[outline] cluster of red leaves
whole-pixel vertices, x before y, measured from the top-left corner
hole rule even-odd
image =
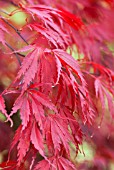
[[[101,121],[104,117],[104,114],[109,110],[112,120],[114,117],[113,109],[114,110],[113,100],[114,92],[114,81],[113,62],[114,58],[106,43],[111,43],[114,39],[114,27],[113,22],[114,12],[113,1],[81,0],[60,0],[59,4],[58,1],[36,0],[21,0],[19,5],[17,0],[10,0],[5,3],[12,4],[18,8],[10,14],[8,15],[8,19],[1,16],[0,21],[0,38],[1,46],[5,47],[2,51],[9,53],[8,47],[12,52],[8,55],[15,55],[21,65],[17,74],[11,85],[4,90],[0,96],[0,109],[12,126],[13,126],[12,116],[19,111],[20,115],[21,123],[16,132],[9,152],[9,157],[16,146],[17,149],[17,160],[13,162],[11,161],[1,164],[1,167],[20,170],[21,169],[48,170],[52,169],[67,170],[75,170],[76,166],[70,161],[70,151],[71,145],[74,145],[76,154],[78,153],[80,144],[82,144],[84,131],[82,127],[92,126],[96,117],[101,114]],[[26,22],[21,31],[21,33],[13,26],[9,18],[19,12],[24,12],[27,16]],[[14,102],[11,112],[7,114],[4,97],[8,95],[15,95],[17,96]],[[84,55],[83,59],[75,60],[71,55],[66,52],[69,47],[72,52],[74,44],[78,50],[78,54],[83,53]],[[20,46],[16,45],[14,39],[12,44],[14,49],[8,44],[10,43],[9,38],[16,34],[20,37],[17,38],[20,43]],[[38,153],[41,155],[43,160],[35,162]],[[2,9],[0,13],[5,13]],[[1,0],[1,4],[5,4]],[[71,7],[69,10],[69,2]],[[109,25],[110,21],[113,25]],[[9,33],[12,28],[14,30]],[[23,56],[24,58],[20,60]]]

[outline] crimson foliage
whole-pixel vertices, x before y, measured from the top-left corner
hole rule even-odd
[[[3,162],[0,166],[4,169],[15,170],[27,169],[34,170],[74,170],[78,169],[91,170],[97,169],[104,170],[109,168],[110,162],[114,160],[114,147],[112,143],[114,142],[114,136],[111,132],[114,128],[113,122],[114,116],[114,60],[112,47],[114,39],[114,0],[53,0],[21,0],[20,2],[16,0],[8,0],[4,1],[0,0],[0,42],[1,46],[0,53],[1,60],[0,65],[0,74],[1,78],[0,83],[0,111],[6,116],[6,121],[11,123],[12,130],[6,125],[0,124],[1,131],[0,138],[3,141],[9,140],[14,132],[14,137],[9,150],[8,159],[3,157]],[[95,151],[93,162],[89,161],[87,162],[79,163],[71,159],[72,155],[72,146],[76,157],[80,151],[79,146],[83,144],[83,140],[89,141],[93,147]],[[3,142],[0,147],[0,152],[9,148],[8,142]],[[22,13],[24,19],[21,19],[21,23],[17,20],[20,18],[14,15]],[[14,10],[8,12],[10,8]],[[6,128],[6,134],[4,131]]]

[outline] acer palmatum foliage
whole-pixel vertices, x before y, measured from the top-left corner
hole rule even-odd
[[[99,1],[95,0],[62,0],[58,1],[46,0],[22,0],[19,2],[16,0],[9,0],[5,1],[0,1],[0,39],[1,51],[0,74],[1,78],[0,83],[0,110],[12,127],[11,134],[15,133],[8,152],[8,158],[2,154],[2,162],[0,167],[4,169],[15,170],[27,169],[34,170],[49,170],[53,169],[64,170],[86,169],[91,170],[97,169],[104,170],[104,168],[110,168],[110,161],[114,161],[114,150],[113,146],[114,136],[113,131],[114,127],[113,123],[114,115],[114,61],[113,52],[111,49],[114,39],[114,26],[113,22],[114,14],[114,4],[113,0],[103,0]],[[93,146],[94,156],[92,161],[79,163],[77,157],[79,152],[85,152],[79,148],[85,140]],[[7,142],[0,146],[0,152],[9,148]],[[6,137],[3,138],[1,132],[0,137],[5,142]],[[10,131],[8,125],[6,132]],[[75,153],[74,160],[71,156]],[[22,14],[21,21],[19,14]],[[2,122],[0,126],[3,130]],[[11,135],[7,137],[9,139]]]

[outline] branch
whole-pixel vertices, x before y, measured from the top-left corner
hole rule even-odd
[[[1,8],[0,11],[1,12],[9,16],[10,14],[3,10]]]
[[[19,57],[17,53],[14,53],[18,61],[20,66],[21,66],[21,62]],[[14,52],[15,51],[6,41],[5,45],[6,43],[6,46]]]
[[[21,34],[19,30],[16,28],[14,26],[1,16],[1,19],[14,30],[21,38],[28,46],[29,44]],[[2,10],[2,12],[3,12],[3,11]]]

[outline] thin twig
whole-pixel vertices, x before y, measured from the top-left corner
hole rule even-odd
[[[15,50],[7,43],[5,43],[7,47],[13,51],[18,61],[20,66],[21,66],[21,62],[19,57],[17,53],[15,53]]]
[[[18,52],[15,52],[15,48],[14,50],[13,47],[11,47],[8,43],[4,43],[15,53],[13,54],[17,54],[21,56],[21,57],[25,57],[25,55]]]
[[[10,23],[5,19],[2,17],[1,19],[8,25],[13,29],[14,29],[14,30],[21,38],[28,46],[29,44],[21,34],[19,30],[16,28]]]
[[[25,57],[26,56],[18,52],[16,53],[17,52],[13,52],[15,53],[21,56],[21,57]]]
[[[11,15],[5,11],[1,9],[0,8],[0,12],[1,12],[9,16]]]
[[[25,57],[26,56],[18,52],[16,53],[21,56],[21,57]],[[13,52],[15,53],[17,52]]]

